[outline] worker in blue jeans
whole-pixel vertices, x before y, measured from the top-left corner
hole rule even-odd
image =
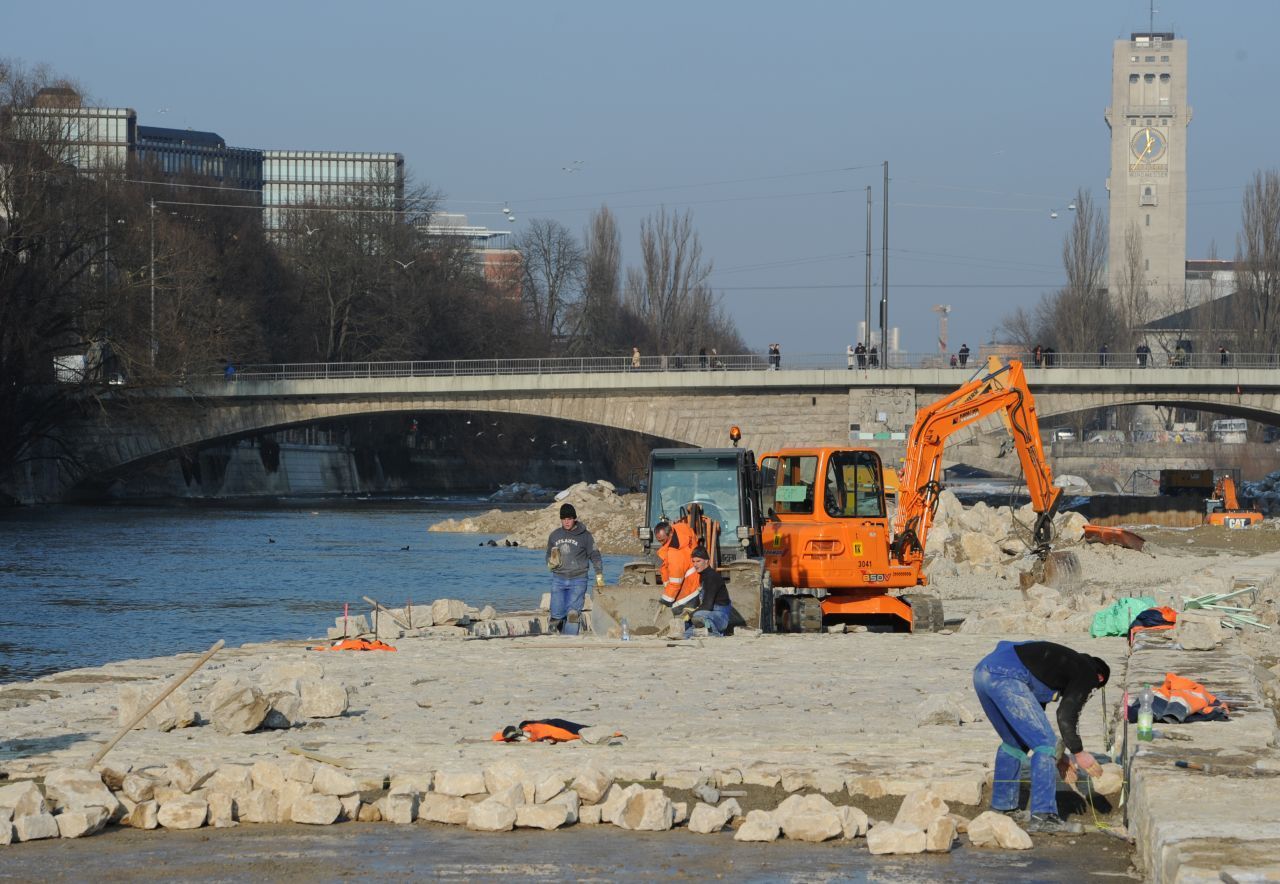
[[[561,526],[552,531],[549,536],[546,550],[548,567],[552,574],[553,580],[550,596],[549,632],[577,635],[585,601],[589,566],[594,566],[597,586],[602,586],[604,582],[601,553],[595,545],[593,537],[584,525],[578,521],[575,506],[566,502],[560,509]]]
[[[1077,730],[1079,715],[1092,690],[1107,684],[1110,667],[1100,658],[1082,654],[1064,646],[1045,641],[1013,642],[1003,641],[975,667],[973,678],[975,689],[986,716],[1003,742],[996,753],[991,804],[994,811],[1014,815],[1018,808],[1021,764],[1030,757],[1031,791],[1027,831],[1038,833],[1074,833],[1078,829],[1062,819],[1057,812],[1056,787],[1058,773],[1071,783],[1076,779],[1072,763],[1093,777],[1102,775],[1101,765],[1084,749]],[[1044,708],[1056,697],[1061,698],[1056,715],[1064,744],[1070,755],[1059,757],[1057,740]]]
[[[726,583],[723,577],[716,569],[711,567],[708,552],[700,543],[691,554],[692,566],[699,574],[701,595],[697,609],[690,613],[686,623],[685,638],[692,638],[694,629],[699,627],[707,629],[709,636],[723,636],[728,627],[731,613],[731,603]]]

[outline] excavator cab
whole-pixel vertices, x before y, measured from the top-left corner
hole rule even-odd
[[[1238,501],[1234,479],[1228,472],[1216,480],[1213,496],[1207,500],[1205,524],[1224,527],[1232,529],[1249,527],[1263,521],[1262,512],[1244,509]]]

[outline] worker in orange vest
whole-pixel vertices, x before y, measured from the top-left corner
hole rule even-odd
[[[654,528],[654,539],[661,544],[657,553],[661,562],[660,573],[663,584],[661,604],[672,609],[673,614],[679,616],[695,608],[700,595],[700,577],[692,562],[692,554],[697,544],[697,538],[691,526],[684,520],[673,523],[661,521]]]

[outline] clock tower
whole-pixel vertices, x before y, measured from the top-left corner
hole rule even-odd
[[[1116,41],[1113,48],[1113,78],[1111,103],[1104,116],[1111,133],[1109,192],[1109,289],[1114,298],[1140,278],[1155,307],[1180,310],[1185,280],[1187,204],[1187,129],[1192,115],[1187,100],[1187,43],[1168,32],[1133,33],[1129,39]],[[1137,232],[1138,251],[1126,246],[1130,229]]]

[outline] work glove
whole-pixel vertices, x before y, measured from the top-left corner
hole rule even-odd
[[[603,587],[605,584],[604,576],[601,572],[597,572],[595,576],[596,582],[596,587]]]
[[[1101,777],[1103,772],[1101,766],[1097,761],[1092,754],[1086,751],[1082,751],[1074,754],[1074,759],[1077,766],[1091,777]]]

